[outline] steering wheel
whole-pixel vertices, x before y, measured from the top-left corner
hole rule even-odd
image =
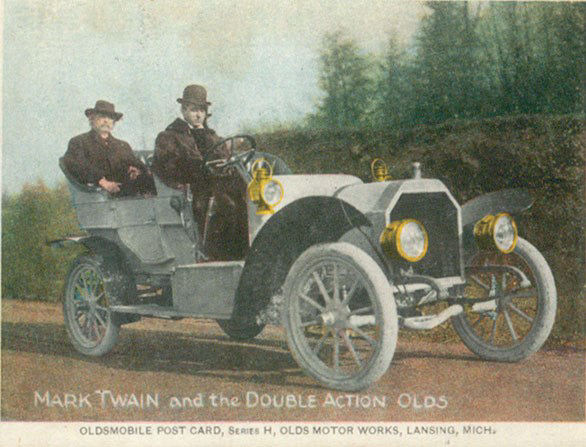
[[[211,174],[220,175],[225,173],[227,169],[234,166],[244,168],[244,166],[251,161],[256,152],[256,141],[252,136],[243,134],[229,137],[215,143],[205,154],[203,158],[204,164]],[[215,149],[227,143],[230,142],[230,149],[231,155],[226,158],[221,158],[210,160],[214,153]],[[249,142],[251,149],[238,153],[234,153],[235,144],[241,142],[237,140],[246,140]]]

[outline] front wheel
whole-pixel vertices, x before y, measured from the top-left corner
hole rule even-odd
[[[118,339],[120,323],[110,309],[111,301],[105,285],[105,280],[109,275],[107,264],[101,256],[80,256],[74,261],[66,281],[63,305],[64,320],[68,335],[74,347],[83,354],[93,356],[104,355],[112,349]]]
[[[394,354],[398,331],[398,320],[392,291],[387,279],[376,263],[365,252],[354,246],[346,243],[328,243],[314,246],[305,251],[292,266],[284,285],[283,323],[286,330],[288,345],[296,361],[312,376],[325,386],[344,391],[356,391],[366,388],[381,377],[387,370]]]
[[[499,361],[514,362],[524,359],[534,353],[544,344],[553,327],[556,311],[557,295],[553,276],[547,263],[537,249],[526,240],[519,238],[516,248],[509,254],[480,252],[471,261],[466,269],[466,296],[472,298],[495,298],[486,302],[476,311],[470,309],[452,318],[452,325],[465,345],[474,353],[483,359]]]

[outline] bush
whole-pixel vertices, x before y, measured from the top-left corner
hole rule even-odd
[[[40,181],[34,185],[26,185],[19,194],[3,197],[2,212],[2,297],[54,301],[60,297],[67,268],[74,254],[69,250],[55,250],[47,245],[47,241],[59,238],[67,234],[80,233],[74,211],[70,205],[68,189],[63,184],[53,189],[48,188]]]

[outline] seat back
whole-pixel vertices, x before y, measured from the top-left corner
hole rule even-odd
[[[63,156],[59,160],[59,166],[67,180],[71,195],[72,203],[73,207],[77,209],[79,204],[102,202],[108,201],[109,197],[107,192],[97,185],[87,185],[80,182],[68,171]]]

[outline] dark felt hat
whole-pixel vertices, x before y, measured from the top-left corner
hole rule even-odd
[[[111,103],[104,100],[98,100],[93,108],[89,108],[85,110],[85,115],[89,117],[91,113],[92,114],[102,114],[108,116],[117,121],[123,116],[123,114],[115,111],[115,106]]]
[[[207,101],[207,94],[206,90],[203,86],[197,85],[189,85],[184,89],[182,98],[178,98],[177,100],[180,104],[189,103],[200,106],[205,106],[206,108],[212,103]]]

